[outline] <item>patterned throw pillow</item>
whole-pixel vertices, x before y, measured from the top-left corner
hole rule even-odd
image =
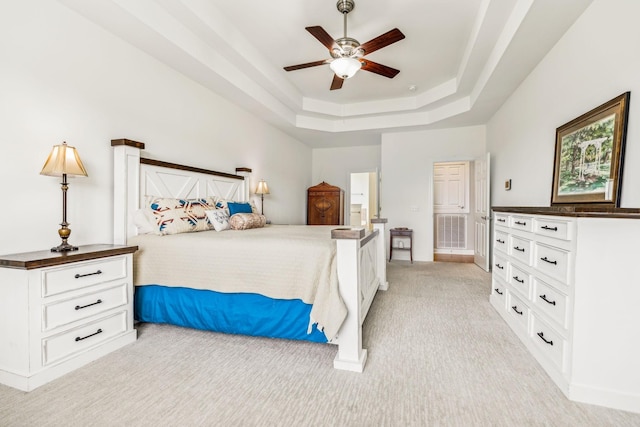
[[[213,228],[206,215],[206,210],[210,210],[215,209],[215,202],[213,198],[190,199],[160,198],[150,198],[149,205],[154,216],[160,234],[164,235],[209,230]]]
[[[231,229],[236,230],[243,230],[253,228],[260,228],[265,226],[266,222],[266,216],[254,213],[238,213],[231,216],[229,222]]]
[[[210,222],[213,226],[215,230],[219,232],[230,228],[229,221],[230,217],[228,209],[216,209],[214,210],[207,210],[206,214]]]

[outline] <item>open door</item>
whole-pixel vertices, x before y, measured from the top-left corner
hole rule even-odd
[[[485,271],[490,272],[491,213],[490,204],[490,153],[486,153],[486,155],[477,159],[474,161],[475,183],[474,236],[475,234],[474,251],[474,262]]]

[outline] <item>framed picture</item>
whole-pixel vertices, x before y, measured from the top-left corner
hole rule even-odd
[[[556,129],[556,140],[553,185],[551,204],[601,204],[619,207],[620,198],[624,152],[626,136],[630,92],[626,92],[562,126]]]

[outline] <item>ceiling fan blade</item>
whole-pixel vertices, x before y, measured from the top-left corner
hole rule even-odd
[[[404,34],[399,30],[399,29],[395,28],[365,43],[360,46],[364,51],[365,56],[377,50],[387,46],[401,40],[405,38]]]
[[[329,60],[319,60],[321,61],[317,61],[301,64],[283,67],[285,71],[292,71],[311,67],[323,65],[329,62]]]
[[[319,41],[328,49],[331,50],[338,47],[334,40],[322,27],[318,26],[312,26],[304,28]]]
[[[338,76],[334,74],[330,89],[331,90],[341,89],[344,82],[344,79],[343,79]]]
[[[367,59],[361,59],[362,65],[361,69],[381,75],[386,77],[391,78],[395,77],[400,71],[391,67],[376,63]]]

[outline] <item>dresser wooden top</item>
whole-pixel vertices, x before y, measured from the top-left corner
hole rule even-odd
[[[516,206],[499,207],[493,206],[492,210],[497,212],[523,214],[538,215],[550,215],[557,216],[580,217],[607,218],[625,218],[640,219],[640,209],[634,208],[622,208],[590,206],[586,207],[580,206],[563,206],[541,207],[514,207]]]
[[[60,253],[47,250],[4,255],[0,255],[0,267],[20,269],[31,269],[61,265],[75,262],[95,259],[132,253],[138,250],[138,246],[130,246],[106,244],[96,244],[90,245],[79,246],[78,250]]]

